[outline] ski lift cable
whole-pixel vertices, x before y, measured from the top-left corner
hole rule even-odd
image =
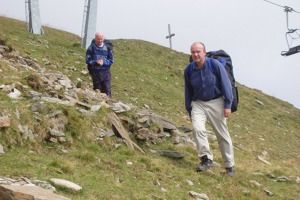
[[[292,8],[288,6],[283,6],[273,2],[267,0],[263,0],[271,4],[284,8],[284,11],[287,12],[294,12],[300,14],[300,12],[295,10]]]
[[[299,14],[300,14],[300,12],[297,11],[292,8],[287,6],[283,6],[276,3],[272,2],[268,0],[263,0],[271,4],[284,8],[284,12],[286,13],[286,22],[287,28],[289,32],[293,30],[294,29],[290,29],[289,26],[289,18],[288,13],[295,12]]]

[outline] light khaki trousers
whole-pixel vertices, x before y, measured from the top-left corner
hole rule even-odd
[[[219,146],[221,152],[224,165],[227,168],[234,166],[234,154],[232,141],[230,135],[228,131],[226,119],[224,116],[224,101],[223,96],[219,98],[214,100],[206,101],[202,101],[198,100],[191,103],[192,109],[191,115],[192,119],[193,131],[195,142],[197,147],[199,159],[200,158],[205,155],[207,155],[208,159],[213,160],[213,156],[211,152],[206,132],[206,120],[208,119],[216,135]]]

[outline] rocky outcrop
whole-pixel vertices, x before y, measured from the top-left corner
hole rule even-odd
[[[45,181],[35,180],[30,180],[24,177],[20,178],[21,179],[16,180],[9,178],[4,177],[0,177],[0,199],[3,200],[58,200],[69,200],[69,198],[56,194],[55,193],[56,189],[49,183]]]
[[[3,70],[24,71],[31,71],[32,73],[25,78],[27,85],[20,81],[8,85],[0,84],[0,92],[5,94],[13,100],[20,100],[25,98],[32,102],[30,108],[34,115],[32,119],[39,123],[47,122],[47,127],[43,134],[38,134],[27,125],[17,124],[19,134],[24,141],[45,141],[59,143],[69,142],[73,140],[65,135],[65,127],[68,122],[67,118],[62,110],[52,111],[46,115],[41,116],[41,113],[46,113],[50,110],[47,104],[58,104],[68,107],[74,107],[84,115],[93,116],[98,110],[110,108],[115,115],[109,118],[114,127],[103,127],[100,135],[98,125],[91,128],[96,133],[92,133],[90,138],[98,139],[106,136],[113,132],[115,136],[121,136],[126,144],[134,144],[128,140],[131,136],[138,140],[145,141],[151,141],[155,143],[165,137],[176,137],[176,143],[190,141],[186,144],[191,144],[191,136],[180,131],[173,122],[152,112],[149,108],[145,107],[140,112],[135,106],[126,104],[120,101],[111,99],[104,94],[90,89],[89,85],[78,87],[65,75],[60,72],[42,68],[40,65],[33,60],[21,57],[18,52],[12,51],[7,47],[1,45],[1,60],[7,63],[8,68]],[[9,129],[11,125],[11,115],[3,113],[0,117],[0,127]],[[119,121],[124,124],[128,133],[125,140],[122,136],[121,126],[117,126],[112,122]],[[134,113],[130,119],[126,114],[128,112]]]
[[[0,185],[0,199],[3,200],[52,200],[70,200],[70,199],[60,195],[56,194],[51,191],[39,187],[33,186],[26,186],[8,185]]]

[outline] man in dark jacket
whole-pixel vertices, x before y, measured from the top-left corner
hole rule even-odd
[[[190,116],[192,122],[195,141],[198,151],[198,155],[201,161],[199,167],[197,167],[197,171],[205,171],[213,166],[213,156],[210,149],[205,127],[207,118],[208,119],[217,137],[226,171],[229,176],[233,176],[235,172],[234,169],[234,156],[232,140],[228,131],[226,120],[231,114],[231,106],[233,98],[231,84],[226,71],[222,64],[217,60],[206,56],[206,52],[204,44],[200,42],[194,42],[191,47],[191,53],[193,61],[188,65],[184,72],[185,88],[185,102],[186,108]]]
[[[86,63],[88,66],[89,72],[92,77],[93,83],[93,88],[94,90],[98,89],[102,93],[104,93],[111,97],[111,75],[110,68],[114,61],[112,48],[110,48],[106,45],[104,41],[104,37],[103,33],[98,32],[95,34],[95,38],[91,43],[86,52]]]

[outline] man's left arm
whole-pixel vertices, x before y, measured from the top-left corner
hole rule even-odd
[[[107,59],[105,59],[103,65],[107,67],[110,67],[114,62],[114,58],[113,51],[112,50],[108,50],[108,52]]]

